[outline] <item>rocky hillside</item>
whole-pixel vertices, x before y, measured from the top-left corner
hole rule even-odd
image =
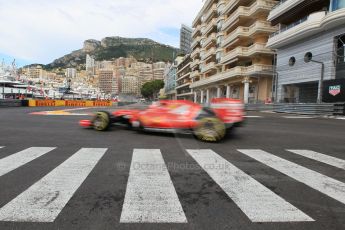
[[[106,37],[100,41],[91,39],[85,41],[82,49],[73,52],[60,58],[49,64],[45,66],[45,69],[51,69],[60,67],[62,68],[75,67],[79,67],[85,64],[86,54],[89,54],[95,57],[95,59],[99,61],[104,60],[110,60],[115,58],[132,56],[138,60],[147,62],[156,61],[172,61],[173,53],[178,54],[179,50],[173,47],[167,45],[161,44],[149,39],[141,38],[133,38],[111,37]]]

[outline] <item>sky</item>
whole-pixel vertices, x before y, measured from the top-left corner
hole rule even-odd
[[[108,36],[136,37],[149,38],[159,42],[177,47],[179,46],[179,31],[182,23],[191,26],[192,22],[203,5],[202,0],[0,0],[0,59],[4,59],[8,64],[12,62],[14,57],[19,66],[35,63],[47,64],[58,58],[75,50],[82,48],[84,40],[91,39],[99,40]]]

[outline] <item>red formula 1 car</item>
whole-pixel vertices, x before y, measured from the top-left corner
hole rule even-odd
[[[244,122],[244,104],[239,100],[220,98],[211,100],[210,106],[206,107],[190,101],[180,100],[164,100],[156,102],[144,110],[117,110],[111,113],[101,111],[96,113],[92,120],[84,120],[80,121],[80,125],[84,127],[92,127],[96,130],[101,131],[105,131],[113,124],[125,124],[132,128],[145,131],[164,132],[187,132],[191,133],[200,140],[208,142],[216,142],[222,140],[228,131],[234,127],[239,126]]]

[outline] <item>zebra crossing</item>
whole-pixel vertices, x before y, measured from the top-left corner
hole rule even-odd
[[[189,222],[178,194],[175,188],[173,179],[170,175],[163,153],[160,149],[133,149],[131,161],[126,189],[119,222],[123,224],[128,223],[174,223],[185,224]],[[105,148],[82,148],[36,182],[0,208],[0,222],[28,222],[51,223],[56,220],[70,200],[102,159],[109,149]],[[205,171],[214,183],[218,185],[228,197],[251,222],[271,223],[276,222],[310,222],[318,220],[298,208],[299,204],[289,202],[252,177],[211,149],[186,149],[187,155],[200,166],[200,170]],[[307,186],[337,201],[345,209],[345,183],[282,158],[260,149],[237,149],[238,152]],[[55,147],[31,147],[0,159],[0,177],[21,167],[27,165],[46,154],[56,149]],[[345,170],[345,160],[309,150],[290,150],[285,150],[302,158],[307,158],[341,170]],[[7,147],[0,147],[1,150]]]

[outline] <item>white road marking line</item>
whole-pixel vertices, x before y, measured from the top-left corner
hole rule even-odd
[[[287,151],[303,156],[320,162],[345,170],[345,160],[322,154],[314,151],[306,150],[287,150]]]
[[[345,120],[345,117],[340,117],[338,118],[335,119],[341,120]]]
[[[196,161],[210,176],[239,207],[248,217],[252,222],[289,222],[314,221],[314,220],[264,186],[241,170],[239,169],[211,150],[186,150]]]
[[[83,148],[76,153],[40,180],[0,209],[0,221],[27,222],[53,222],[95,166],[105,153],[108,150],[104,148],[90,149]]]
[[[186,217],[181,205],[163,158],[159,149],[134,149],[124,202],[120,220],[120,223],[187,223]]]
[[[4,146],[0,146],[0,148],[4,148]]]
[[[290,119],[312,119],[316,117],[306,116],[283,116],[283,118]]]
[[[12,171],[17,168],[26,164],[53,150],[56,148],[54,147],[32,147],[11,155],[4,158],[0,159],[0,176],[2,176]]]
[[[345,204],[345,184],[339,181],[299,165],[266,152],[261,150],[237,150],[248,156],[272,168],[296,180],[320,192],[344,204]]]
[[[261,116],[243,116],[246,118],[264,118]]]

